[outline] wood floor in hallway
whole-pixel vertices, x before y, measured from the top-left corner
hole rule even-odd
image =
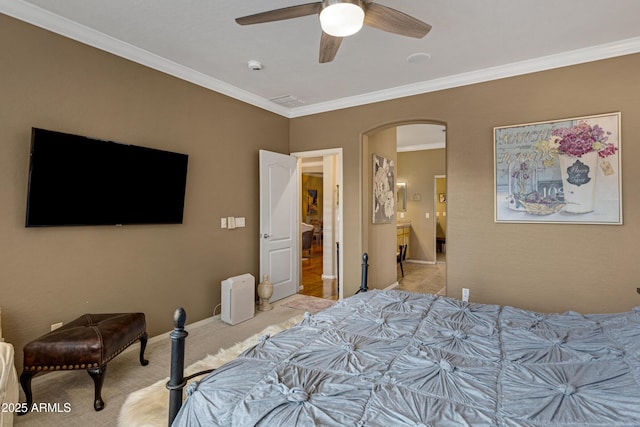
[[[322,279],[323,267],[323,251],[322,242],[313,244],[309,256],[303,257],[301,264],[302,277],[301,278],[302,290],[299,291],[300,294],[333,300],[338,300],[337,279]]]

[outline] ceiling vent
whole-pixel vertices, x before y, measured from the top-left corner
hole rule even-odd
[[[272,102],[285,107],[290,108],[298,107],[304,105],[304,102],[292,95],[285,95],[268,99]]]

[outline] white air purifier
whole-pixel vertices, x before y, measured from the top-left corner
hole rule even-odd
[[[221,282],[221,320],[228,324],[233,325],[247,320],[255,316],[255,279],[253,275],[247,273],[242,275],[231,277]]]

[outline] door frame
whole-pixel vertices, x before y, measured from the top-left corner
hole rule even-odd
[[[434,189],[434,218],[433,225],[434,223],[433,236],[433,246],[434,260],[433,264],[437,264],[437,230],[438,218],[437,214],[438,198],[439,196],[437,192],[437,183],[438,179],[446,179],[448,175],[434,175],[433,187]],[[446,211],[444,216],[446,217]],[[446,234],[446,228],[445,231]]]
[[[337,148],[316,150],[290,153],[291,155],[299,159],[298,164],[298,174],[300,174],[300,158],[336,156],[336,179],[338,187],[338,194],[336,218],[337,218],[335,226],[336,230],[336,242],[341,244],[338,260],[338,275],[339,291],[338,298],[343,299],[343,282],[344,260],[343,235],[343,205],[344,207],[343,198],[344,191],[343,180],[343,149],[339,147]],[[298,206],[301,206],[301,192],[299,188],[295,196],[298,198]],[[324,250],[323,257],[330,256]],[[299,282],[301,279],[301,269],[299,272]]]

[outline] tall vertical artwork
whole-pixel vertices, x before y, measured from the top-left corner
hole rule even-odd
[[[390,223],[395,221],[395,166],[393,161],[382,156],[373,154],[373,167],[372,171],[373,175],[373,223]]]
[[[318,199],[317,195],[318,191],[317,189],[308,189],[307,192],[307,215],[313,216],[314,215],[318,215]]]
[[[495,202],[495,222],[608,224],[622,225],[620,112],[598,115],[494,128]]]

